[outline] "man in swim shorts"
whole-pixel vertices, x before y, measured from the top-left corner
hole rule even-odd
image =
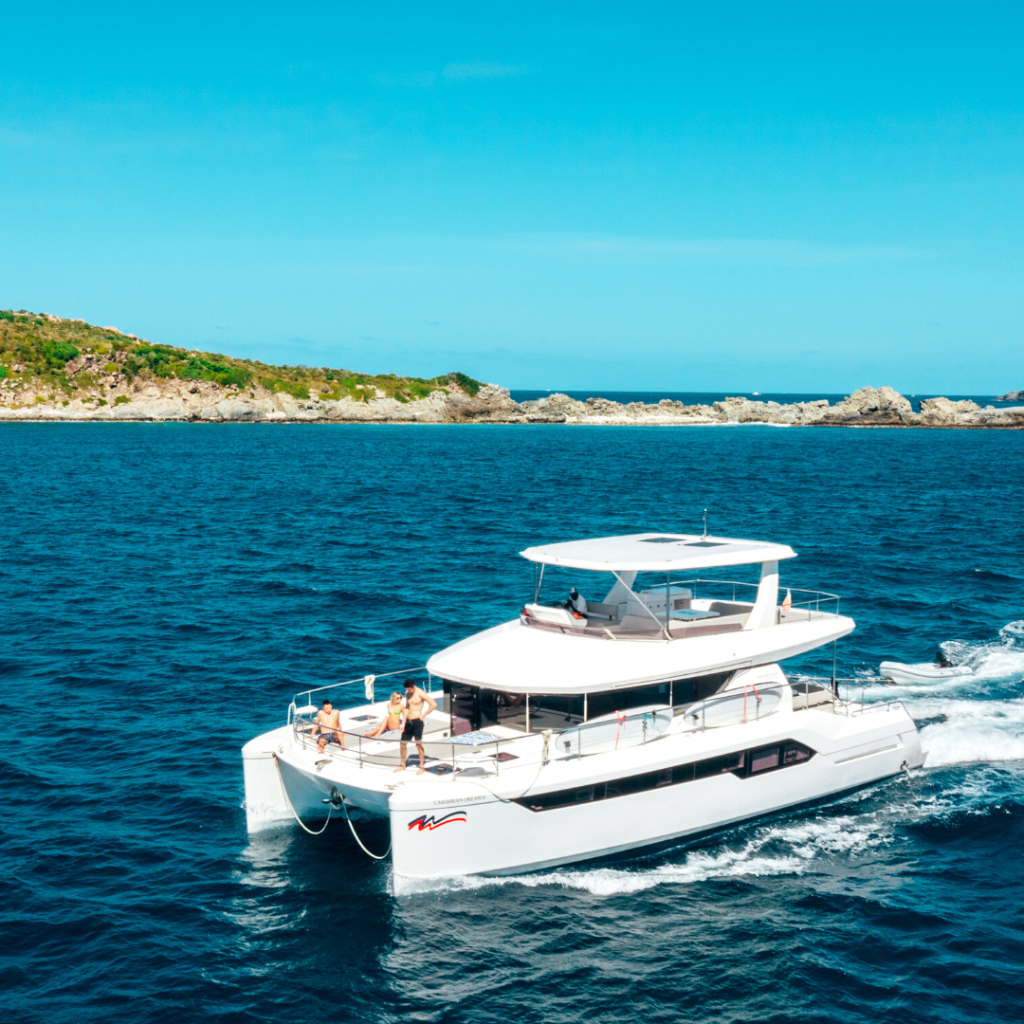
[[[411,741],[415,741],[419,759],[419,768],[417,774],[423,774],[425,770],[425,753],[422,741],[425,719],[438,705],[430,695],[416,685],[413,679],[407,679],[405,683],[406,719],[401,738],[400,749],[400,766],[395,772],[405,771],[406,766],[407,744]]]
[[[340,711],[332,708],[332,703],[328,698],[322,701],[322,709],[317,713],[316,722],[310,735],[315,737],[319,732],[318,752],[323,753],[328,742],[336,742],[344,751],[345,747],[343,735],[340,729]]]

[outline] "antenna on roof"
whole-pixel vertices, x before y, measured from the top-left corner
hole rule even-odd
[[[703,512],[703,533],[702,540],[706,541],[707,537],[707,515],[708,511],[706,507]]]

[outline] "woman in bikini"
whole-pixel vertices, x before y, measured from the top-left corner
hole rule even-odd
[[[405,715],[405,710],[402,701],[402,694],[396,691],[391,694],[386,717],[373,731],[364,734],[368,737],[377,737],[389,732],[401,729]]]

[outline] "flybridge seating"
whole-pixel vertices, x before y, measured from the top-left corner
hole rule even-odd
[[[639,534],[564,543],[528,549],[520,553],[540,568],[535,574],[534,600],[523,607],[520,620],[524,625],[571,634],[617,640],[672,640],[747,630],[838,615],[838,596],[822,592],[790,589],[781,603],[779,597],[778,561],[796,556],[788,546],[753,541],[680,534]],[[606,574],[604,585],[595,577],[579,577],[578,586],[594,586],[597,592],[584,596],[586,607],[583,612],[562,605],[541,603],[540,594],[547,565]],[[675,577],[680,571],[748,565],[761,564],[761,581],[756,584],[731,580]],[[637,584],[642,574],[643,588]]]

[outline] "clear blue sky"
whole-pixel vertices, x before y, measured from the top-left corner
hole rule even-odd
[[[6,8],[0,72],[0,305],[81,317],[150,338],[262,359],[426,375],[457,368],[512,388],[843,391],[868,383],[921,393],[990,393],[1024,386],[1024,10],[1020,3],[600,4],[405,3],[207,4],[20,4]]]

